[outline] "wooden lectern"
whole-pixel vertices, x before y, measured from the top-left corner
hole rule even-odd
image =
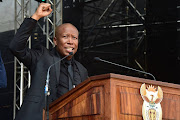
[[[140,94],[140,88],[143,83],[146,83],[146,85],[154,85],[155,87],[160,86],[163,91],[163,99],[161,103],[163,114],[163,120],[180,120],[180,85],[144,79],[135,77],[131,77],[122,75],[113,74],[108,74],[100,75],[91,77],[83,82],[75,88],[70,91],[52,103],[50,106],[49,115],[50,113],[50,120],[142,120],[142,107],[143,101]]]

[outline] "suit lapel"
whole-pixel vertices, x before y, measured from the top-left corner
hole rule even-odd
[[[79,81],[77,78],[78,81],[76,81],[78,84],[83,81],[84,78],[83,75],[84,70],[83,72],[82,69],[78,62],[75,60],[74,61],[74,62],[77,67],[80,77]]]
[[[59,81],[60,71],[60,62],[56,63],[56,64],[54,68],[56,73],[56,77],[57,83]],[[59,59],[60,61],[60,58],[55,56],[53,57],[54,59],[54,63],[58,61]]]
[[[81,82],[82,82],[88,78],[88,73],[86,69],[87,68],[83,68],[85,67],[77,61],[75,59],[75,64],[76,64],[79,71],[80,76],[81,80]]]
[[[57,64],[54,65],[53,69],[54,67],[54,71],[56,75],[56,81],[58,84],[60,73],[60,64],[61,62],[56,63],[58,61],[61,59],[61,58],[57,52],[56,51],[54,47],[53,54],[53,63],[55,63]]]

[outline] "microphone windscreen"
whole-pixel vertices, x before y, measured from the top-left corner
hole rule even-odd
[[[70,52],[69,55],[73,55],[73,52]]]
[[[98,57],[94,57],[94,60],[99,61],[100,61],[102,60]]]

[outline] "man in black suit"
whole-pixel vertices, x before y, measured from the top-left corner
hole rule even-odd
[[[72,89],[72,86],[77,85],[89,77],[86,68],[72,57],[77,52],[78,46],[78,37],[79,33],[76,27],[69,23],[62,24],[56,28],[55,36],[53,40],[55,47],[50,51],[45,48],[46,47],[41,46],[36,49],[29,49],[26,45],[29,37],[38,20],[43,17],[48,16],[52,11],[50,4],[46,3],[41,3],[36,11],[31,18],[26,18],[20,27],[10,44],[10,48],[13,54],[30,70],[31,74],[31,86],[28,90],[26,94],[22,105],[17,115],[15,120],[42,120],[43,109],[45,106],[45,95],[44,91],[46,76],[48,69],[52,64],[57,63],[51,67],[50,72],[50,95],[48,101],[50,103],[55,100],[62,95]],[[69,56],[60,62],[56,63],[58,61],[69,54],[72,53],[74,54]],[[69,74],[69,66],[71,66],[71,71]]]

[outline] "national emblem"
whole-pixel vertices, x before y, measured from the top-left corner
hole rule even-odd
[[[162,101],[163,97],[163,93],[162,89],[158,86],[158,90],[156,92],[156,88],[153,87],[155,86],[149,85],[146,90],[145,84],[146,83],[142,84],[140,89],[140,93],[144,101],[143,103],[142,110],[143,119],[146,120],[162,120],[162,110],[160,102]]]

